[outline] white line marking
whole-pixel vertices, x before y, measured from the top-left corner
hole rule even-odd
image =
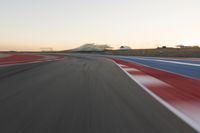
[[[161,86],[170,86],[170,85],[158,79],[148,75],[132,75],[130,76],[134,76],[134,78],[140,82],[142,84],[146,85]]]
[[[147,88],[136,79],[130,74],[122,68],[114,61],[113,61],[116,65],[120,67],[122,71],[123,71],[133,80],[139,85],[148,93],[158,101],[162,104],[168,109],[175,114],[189,125],[198,132],[200,133],[200,126],[196,122],[186,115],[178,110],[174,107],[162,99],[158,96],[156,95]]]
[[[196,66],[200,67],[200,64],[187,63],[183,62],[172,61],[162,60],[154,60],[156,61],[163,62],[176,64],[185,65],[192,66]]]
[[[145,60],[152,61],[163,62],[176,64],[185,65],[192,66],[196,66],[200,67],[200,64],[189,63],[174,61],[170,61],[158,59],[151,59],[139,58],[135,57],[132,59],[136,58],[134,59]],[[128,58],[129,58],[129,57],[125,57]],[[130,58],[130,59],[131,59],[132,58]]]
[[[140,71],[134,68],[123,68],[124,70],[129,71]]]
[[[126,65],[119,64],[121,68],[122,67],[126,67]]]
[[[157,68],[155,68],[151,66],[147,65],[134,61],[132,61],[124,59],[125,60],[128,62],[130,62],[141,65],[142,66],[144,66],[150,68],[155,69],[166,72],[178,75],[189,78],[195,79],[200,80],[198,79],[197,78],[186,75],[185,75],[178,73],[177,73],[163,69]],[[139,59],[139,58],[138,57],[138,59]],[[123,59],[122,58],[122,60],[123,60]],[[145,59],[144,58],[144,60],[145,60]]]
[[[183,102],[178,102],[173,104],[180,110],[191,118],[195,121],[200,125],[200,107],[199,109],[200,105],[200,102],[198,101],[196,102],[189,103]]]

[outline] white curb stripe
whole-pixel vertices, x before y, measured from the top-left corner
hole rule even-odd
[[[122,68],[126,71],[134,71],[138,72],[139,70],[134,68],[130,68],[126,67],[128,68]]]
[[[120,67],[126,67],[126,65],[119,64]]]
[[[120,67],[122,71],[123,71],[133,80],[139,85],[148,93],[158,101],[162,104],[168,109],[175,114],[181,119],[184,121],[195,130],[199,133],[200,133],[200,127],[199,123],[198,123],[192,119],[190,118],[192,117],[190,117],[183,112],[179,110],[172,105],[168,103],[155,94],[147,88],[144,84],[144,81],[143,83],[139,80],[137,76],[133,75],[135,76],[132,75],[118,64],[115,62],[114,62],[116,65]],[[147,83],[146,81],[147,85],[149,83],[149,85],[153,83],[148,81],[150,81],[151,80],[147,81],[146,79]],[[151,77],[150,75],[149,77]]]
[[[162,86],[170,86],[170,85],[158,79],[148,75],[131,75],[135,77],[134,78],[140,82],[140,83],[149,86],[147,85],[152,86],[157,86],[155,87]]]

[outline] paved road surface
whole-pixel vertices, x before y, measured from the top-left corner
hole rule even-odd
[[[3,133],[191,133],[195,132],[175,115],[169,111],[148,94],[116,66],[113,62],[100,58],[81,56],[71,56],[61,61],[22,65],[3,68],[0,68],[0,132]]]

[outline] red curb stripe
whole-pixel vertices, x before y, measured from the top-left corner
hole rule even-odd
[[[174,88],[162,88],[152,87],[151,85],[151,90],[162,98],[168,101],[182,101],[189,102],[196,101],[200,101],[200,80],[198,80],[186,77],[163,71],[140,65],[138,64],[122,60],[116,59],[112,59],[116,62],[120,64],[122,64],[132,68],[135,68],[143,72],[148,75],[150,75],[172,86]],[[135,72],[130,72],[134,75]]]
[[[8,66],[10,65],[21,64],[35,62],[40,61],[38,62],[53,61],[60,60],[64,58],[64,56],[51,56],[35,55],[27,55],[29,54],[25,55],[26,54],[22,55],[12,55],[8,57],[0,58],[0,67]]]
[[[200,132],[200,114],[199,116],[200,109],[199,90],[196,89],[200,86],[194,86],[199,84],[200,80],[196,80],[191,78],[184,77],[180,75],[176,75],[176,74],[159,70],[149,67],[137,64],[137,63],[130,62],[118,59],[113,59],[118,65],[130,78],[136,82],[148,93],[157,100],[163,105],[193,128],[198,132]],[[193,85],[183,86],[188,83],[188,81],[194,83]],[[127,70],[131,70],[131,68],[135,69],[137,70],[131,71],[125,71]],[[124,66],[125,65],[128,67],[124,68],[120,66]],[[173,78],[169,80],[165,80],[169,78]],[[182,80],[183,84],[179,84],[182,82],[179,80]],[[178,82],[175,86],[175,84],[178,79]],[[197,90],[196,94],[193,93]],[[187,87],[190,86],[189,88]]]

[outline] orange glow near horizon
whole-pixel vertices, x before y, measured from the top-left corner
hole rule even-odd
[[[66,1],[62,0],[53,0],[49,1],[43,0],[37,1],[10,0],[6,1],[0,1],[0,15],[1,19],[0,24],[0,51],[14,50],[21,51],[39,51],[43,48],[51,48],[55,50],[63,50],[75,48],[86,43],[107,44],[114,48],[118,48],[122,45],[127,45],[135,49],[154,48],[161,46],[165,46],[174,47],[179,44],[188,45],[200,45],[200,33],[200,25],[199,27],[200,19],[199,15],[200,13],[200,7],[199,9],[200,1],[198,0],[151,0],[153,1],[145,0],[103,0],[99,1],[95,0],[88,0],[84,1],[78,0],[70,0]]]

